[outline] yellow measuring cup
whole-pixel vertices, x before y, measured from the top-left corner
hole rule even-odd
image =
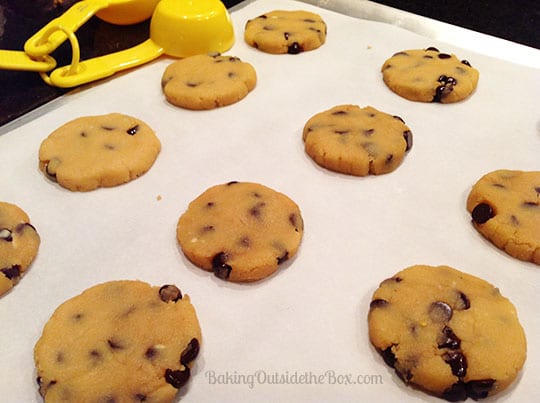
[[[179,58],[212,52],[223,52],[231,48],[234,42],[234,32],[231,20],[226,8],[220,0],[161,0],[156,6],[151,19],[150,28],[150,38],[142,43],[131,48],[125,50],[83,61],[79,61],[78,46],[72,46],[73,54],[71,65],[58,68],[48,76],[42,73],[42,77],[48,84],[60,87],[71,87],[86,83],[110,76],[117,72],[143,64],[155,59],[163,54]]]
[[[56,67],[56,60],[49,55],[68,39],[74,47],[73,33],[94,15],[108,22],[119,25],[127,25],[141,22],[151,17],[154,10],[159,0],[83,0],[76,3],[60,16],[52,20],[27,40],[24,46],[25,51],[7,50],[0,50],[0,69],[45,72],[50,71]]]
[[[122,25],[138,23],[150,18],[159,0],[83,0],[76,3],[60,16],[52,20],[27,40],[24,46],[25,53],[32,57],[40,57],[50,54],[61,45],[64,41],[68,39],[66,32],[74,32],[94,15],[96,15],[106,21],[115,24]]]

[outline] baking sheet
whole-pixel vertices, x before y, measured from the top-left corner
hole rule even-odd
[[[464,204],[471,185],[485,173],[497,169],[540,170],[540,126],[537,97],[540,92],[540,70],[492,58],[386,24],[354,18],[307,4],[284,0],[256,0],[232,12],[237,41],[229,53],[253,64],[258,74],[257,88],[238,104],[210,111],[186,111],[167,104],[160,90],[161,75],[172,59],[163,58],[143,67],[70,93],[8,126],[9,131],[0,136],[0,199],[19,205],[28,213],[42,240],[37,259],[18,285],[0,300],[0,355],[0,397],[5,402],[39,402],[32,350],[46,321],[59,304],[98,283],[118,279],[138,279],[157,285],[174,282],[193,299],[205,338],[189,384],[179,397],[183,402],[352,401],[441,401],[405,386],[369,344],[366,319],[371,295],[382,280],[413,264],[448,265],[493,282],[515,305],[529,341],[527,361],[520,377],[498,401],[534,401],[540,398],[537,380],[540,367],[538,303],[540,267],[513,259],[487,242],[472,227]],[[285,193],[300,205],[305,223],[305,234],[298,255],[272,277],[254,284],[231,284],[195,267],[184,258],[175,240],[176,222],[190,201],[210,186],[233,180],[258,182]],[[152,169],[139,179],[121,186],[84,193],[72,193],[45,179],[38,169],[38,151],[41,141],[58,126],[76,117],[116,111],[136,116],[154,128],[162,143],[162,151]],[[345,103],[368,105],[403,118],[414,133],[414,146],[398,170],[384,176],[360,178],[333,173],[316,166],[304,152],[301,137],[303,126],[313,114]],[[464,102],[448,105],[416,103],[400,98],[385,87],[379,70],[385,59],[398,50],[435,46],[469,61],[481,72],[477,91]],[[328,39],[320,49],[296,55],[269,55],[246,46],[242,38],[245,21],[272,9],[300,9],[318,12],[328,24]]]

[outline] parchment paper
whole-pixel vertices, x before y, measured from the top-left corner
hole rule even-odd
[[[441,401],[404,385],[370,345],[367,332],[367,315],[371,295],[382,280],[413,264],[448,265],[492,282],[514,303],[529,341],[527,361],[519,378],[498,401],[539,401],[538,375],[540,371],[539,266],[511,258],[482,238],[473,228],[464,204],[470,188],[483,174],[496,169],[540,170],[539,70],[513,64],[422,37],[391,25],[361,20],[302,3],[285,0],[257,0],[232,12],[237,42],[228,53],[252,64],[258,73],[258,85],[242,102],[211,111],[188,111],[167,104],[160,87],[161,74],[172,59],[163,57],[153,63],[72,92],[15,122],[0,138],[0,200],[17,204],[28,213],[42,240],[37,258],[19,284],[0,300],[0,400],[4,402],[39,402],[32,348],[57,305],[98,283],[118,279],[139,279],[155,285],[174,283],[190,296],[199,316],[204,340],[190,382],[179,398],[186,402],[252,402]],[[288,195],[301,207],[306,231],[298,255],[273,276],[254,284],[231,284],[199,269],[185,259],[175,240],[176,222],[191,200],[211,186],[233,180],[258,182]],[[136,116],[152,126],[162,142],[162,151],[149,173],[126,185],[84,193],[70,192],[46,179],[38,169],[38,148],[44,138],[63,123],[80,116],[102,114],[116,111]],[[302,128],[310,117],[333,106],[348,103],[369,106],[402,117],[414,133],[414,146],[400,167],[388,175],[360,178],[333,173],[317,166],[303,151]],[[433,46],[467,60],[481,72],[477,91],[464,102],[448,105],[416,103],[401,98],[385,87],[380,72],[381,64],[396,51]],[[317,50],[296,55],[269,55],[247,46],[243,40],[244,23],[249,19],[274,9],[303,9],[318,12],[328,24],[328,41]]]

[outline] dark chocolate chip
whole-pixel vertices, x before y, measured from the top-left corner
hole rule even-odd
[[[284,36],[285,40],[288,40],[289,39],[289,35],[291,35],[287,32],[284,32]]]
[[[332,112],[332,115],[345,115],[349,114],[345,111],[343,110],[340,110]]]
[[[212,262],[212,266],[215,276],[221,279],[228,279],[233,268],[225,262],[228,260],[228,255],[224,252],[220,252],[213,257]]]
[[[386,307],[389,303],[387,300],[381,299],[375,299],[370,302],[370,309]]]
[[[20,276],[20,265],[14,265],[8,268],[4,268],[0,269],[0,271],[4,276],[13,281],[16,281]]]
[[[261,214],[261,209],[267,204],[264,202],[259,202],[249,210],[249,214],[257,218],[260,218]]]
[[[540,186],[536,187],[533,189],[538,193],[540,194]]]
[[[398,52],[397,52],[392,55],[394,56],[408,56],[410,55],[406,52],[402,51]]]
[[[138,124],[128,129],[127,132],[130,135],[134,135],[138,132],[139,128],[139,125]]]
[[[179,288],[174,285],[164,285],[159,289],[159,293],[160,299],[164,302],[176,302],[181,299],[182,299],[182,294]]]
[[[405,121],[399,116],[395,115],[392,117],[400,121],[405,124]]]
[[[462,60],[461,63],[467,66],[472,67],[469,61],[465,60]]]
[[[149,347],[146,351],[144,355],[146,359],[152,360],[150,359],[152,359],[158,355],[158,350],[157,350],[153,347]]]
[[[390,154],[386,157],[385,164],[389,165],[387,164],[391,164],[391,163],[393,159],[393,154]]]
[[[392,350],[392,345],[384,350],[381,350],[380,353],[385,363],[389,366],[393,368],[395,367],[396,358]]]
[[[451,58],[451,55],[445,53],[441,53],[437,56],[441,59],[446,59]]]
[[[285,251],[282,255],[277,257],[277,264],[280,265],[289,259],[289,256],[288,251]]]
[[[8,242],[12,242],[13,238],[12,237],[12,233],[9,229],[5,228],[1,229],[0,230],[0,240],[6,241]]]
[[[102,355],[99,351],[94,349],[89,352],[89,356],[94,360],[96,361],[100,361],[102,359]]]
[[[375,131],[375,129],[366,129],[368,130],[364,130],[363,133],[364,136],[369,137],[373,135]]]
[[[480,203],[473,209],[471,214],[472,216],[473,221],[478,224],[482,224],[486,222],[495,216],[494,212],[492,208],[489,204],[485,203]]]
[[[80,133],[80,136],[84,138],[88,137],[87,136],[87,133],[83,131],[83,132]]]
[[[446,353],[442,356],[445,362],[450,365],[453,374],[461,378],[465,376],[467,371],[467,361],[465,356],[461,352],[457,351],[454,351]]]
[[[102,125],[101,127],[102,129],[107,131],[111,131],[115,130],[115,127]]]
[[[466,386],[467,394],[470,397],[475,400],[485,398],[487,397],[495,382],[495,380],[491,379],[487,379],[483,380],[475,380],[467,382]]]
[[[299,222],[297,214],[293,213],[292,212],[289,216],[289,221],[294,228],[297,233],[300,228],[299,226]]]
[[[147,396],[143,394],[139,393],[137,393],[136,395],[135,393],[134,400],[136,401],[143,402],[147,400]]]
[[[451,307],[446,303],[442,301],[437,301],[432,303],[429,309],[429,315],[432,320],[436,323],[445,323],[449,321],[453,315],[453,311]]]
[[[188,343],[188,345],[187,346],[181,354],[180,361],[181,365],[186,365],[192,361],[196,358],[198,354],[200,349],[200,345],[198,339],[194,338]]]
[[[191,88],[194,88],[198,86],[199,84],[200,86],[200,83],[188,82],[186,82],[185,85]]]
[[[334,130],[334,133],[341,135],[344,135],[349,133],[351,131],[347,130]]]
[[[230,186],[238,183],[238,181],[231,181],[225,184],[228,186]]]
[[[439,52],[439,50],[435,47],[429,47],[425,50],[428,51],[434,51]]]
[[[438,348],[442,349],[443,348],[447,348],[452,350],[456,350],[460,348],[461,340],[455,334],[451,328],[445,325],[438,340]]]
[[[540,207],[540,203],[538,202],[533,202],[527,201],[522,203],[523,207],[527,208],[531,208]]]
[[[166,369],[165,374],[165,378],[166,382],[170,384],[174,387],[178,389],[185,385],[189,379],[190,375],[190,371],[189,367],[186,367],[182,370],[176,370]]]
[[[511,215],[510,220],[512,225],[517,227],[518,226],[520,225],[520,221],[519,220],[515,215]]]
[[[120,342],[110,339],[108,340],[107,340],[109,347],[113,350],[120,350],[124,349],[124,347]]]
[[[442,397],[446,400],[451,402],[455,402],[462,401],[467,399],[467,395],[466,386],[462,381],[459,381],[443,392]]]
[[[304,49],[302,47],[298,42],[293,42],[292,44],[288,46],[287,54],[298,54],[302,52],[303,52]]]
[[[412,147],[413,143],[413,136],[411,131],[409,130],[407,130],[403,132],[403,136],[406,142],[406,147],[405,151],[409,151]]]

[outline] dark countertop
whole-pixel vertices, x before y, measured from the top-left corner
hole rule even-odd
[[[455,0],[451,2],[444,0],[375,0],[375,2],[462,27],[512,41],[524,45],[540,49],[540,35],[537,30],[540,25],[540,2],[533,0]],[[64,0],[61,5],[54,5],[60,2],[52,0],[32,0],[33,6],[28,8],[28,3],[17,0],[0,0],[0,49],[22,50],[26,40],[39,29],[56,16],[61,14],[76,0]],[[48,102],[70,90],[51,87],[45,84],[37,73],[0,70],[0,126]],[[107,23],[93,17],[76,32],[81,48],[81,59],[86,59],[129,48],[148,38],[149,21],[129,26],[118,26]],[[60,65],[69,64],[71,53],[70,45],[66,42],[53,55]],[[222,0],[228,8],[238,4],[241,0]]]

